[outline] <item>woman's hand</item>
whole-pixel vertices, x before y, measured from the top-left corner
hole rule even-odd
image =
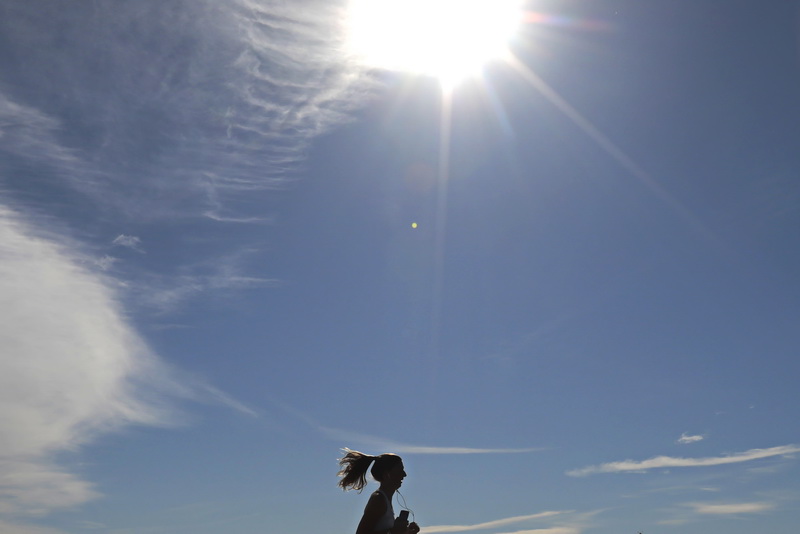
[[[408,520],[400,517],[395,519],[394,526],[389,530],[389,534],[408,534],[409,528],[409,524]]]
[[[418,534],[420,530],[420,528],[415,522],[411,522],[408,526],[408,532],[411,534]]]

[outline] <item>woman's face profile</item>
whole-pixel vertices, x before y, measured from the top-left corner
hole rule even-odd
[[[384,481],[398,488],[402,485],[402,481],[407,475],[404,470],[404,466],[402,462],[399,462],[386,472],[384,477]]]

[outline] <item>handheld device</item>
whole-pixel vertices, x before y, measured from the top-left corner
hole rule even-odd
[[[407,521],[409,516],[409,511],[407,510],[401,510],[399,514],[398,520],[399,519],[405,521]]]

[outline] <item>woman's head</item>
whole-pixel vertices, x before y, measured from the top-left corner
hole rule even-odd
[[[344,490],[353,489],[360,491],[367,485],[366,474],[369,469],[373,478],[382,483],[397,483],[398,487],[405,475],[402,459],[397,455],[389,453],[373,456],[356,451],[345,449],[346,455],[339,460],[340,470],[338,474],[341,478],[337,484]],[[368,467],[372,464],[371,469]]]

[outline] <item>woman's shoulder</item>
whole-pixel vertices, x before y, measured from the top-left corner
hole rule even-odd
[[[370,501],[375,500],[385,501],[386,497],[384,493],[380,490],[375,490],[375,491],[371,493],[369,499]]]
[[[371,493],[368,501],[367,506],[372,508],[375,507],[385,510],[387,499],[385,495],[379,490],[377,490]]]

